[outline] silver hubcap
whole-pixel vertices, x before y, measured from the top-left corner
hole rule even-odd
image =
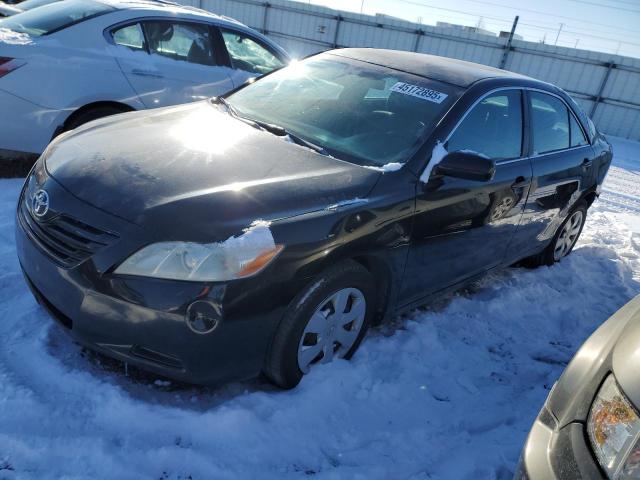
[[[335,292],[322,302],[311,317],[302,335],[298,350],[298,363],[300,370],[304,373],[308,373],[311,364],[318,362],[325,363],[331,362],[334,356],[344,357],[354,344],[362,328],[366,312],[366,302],[363,294],[360,290],[353,288],[347,288]]]
[[[567,255],[576,242],[580,232],[583,220],[583,215],[582,211],[575,211],[564,225],[555,245],[554,252],[554,258],[556,261]]]

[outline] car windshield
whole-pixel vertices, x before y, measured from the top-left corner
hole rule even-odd
[[[361,165],[381,167],[387,164],[405,162],[425,137],[432,130],[460,92],[457,87],[387,68],[330,54],[325,54],[292,64],[247,86],[228,97],[227,101],[241,117],[281,127],[289,133],[316,145],[335,157]]]
[[[88,0],[67,0],[56,2],[26,11],[0,21],[0,28],[4,28],[21,33],[27,34],[31,36],[41,36],[59,30],[89,17],[91,17],[114,10],[114,7],[101,3]]]

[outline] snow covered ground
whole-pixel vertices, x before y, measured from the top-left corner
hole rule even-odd
[[[579,346],[601,322],[640,291],[640,144],[614,139],[615,159],[601,198],[590,211],[586,228],[574,253],[557,266],[535,270],[512,269],[496,274],[469,289],[372,332],[353,360],[319,367],[295,391],[281,392],[257,381],[235,384],[216,390],[175,385],[143,375],[125,376],[120,366],[81,352],[35,303],[22,280],[13,246],[13,211],[20,184],[19,180],[0,180],[0,479],[94,478],[143,479],[287,479],[291,478],[354,479],[510,479],[527,433],[551,386]]]

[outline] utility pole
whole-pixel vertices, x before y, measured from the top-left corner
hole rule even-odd
[[[361,3],[361,7],[360,14],[363,14],[364,4],[365,0],[362,0]]]
[[[554,45],[557,45],[558,40],[561,32],[564,25],[563,23],[560,23],[560,25],[555,41]]]
[[[576,39],[576,41],[574,47],[575,48],[577,48],[579,41],[579,39]]]
[[[499,68],[502,69],[506,66],[507,59],[510,51],[513,39],[518,22],[520,16],[516,16],[512,25],[512,28],[506,44],[504,48],[504,52],[500,63]]]

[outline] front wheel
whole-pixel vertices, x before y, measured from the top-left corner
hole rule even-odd
[[[264,372],[271,381],[282,388],[293,388],[299,383],[303,375],[309,373],[315,364],[331,362],[335,358],[349,359],[356,351],[368,328],[375,310],[375,291],[372,278],[368,271],[358,263],[349,261],[328,270],[298,294],[287,310],[276,332],[266,359]]]
[[[587,214],[587,205],[583,201],[576,205],[568,216],[558,229],[550,245],[543,252],[529,260],[533,266],[546,265],[551,265],[559,261],[571,253],[581,233],[585,223]]]

